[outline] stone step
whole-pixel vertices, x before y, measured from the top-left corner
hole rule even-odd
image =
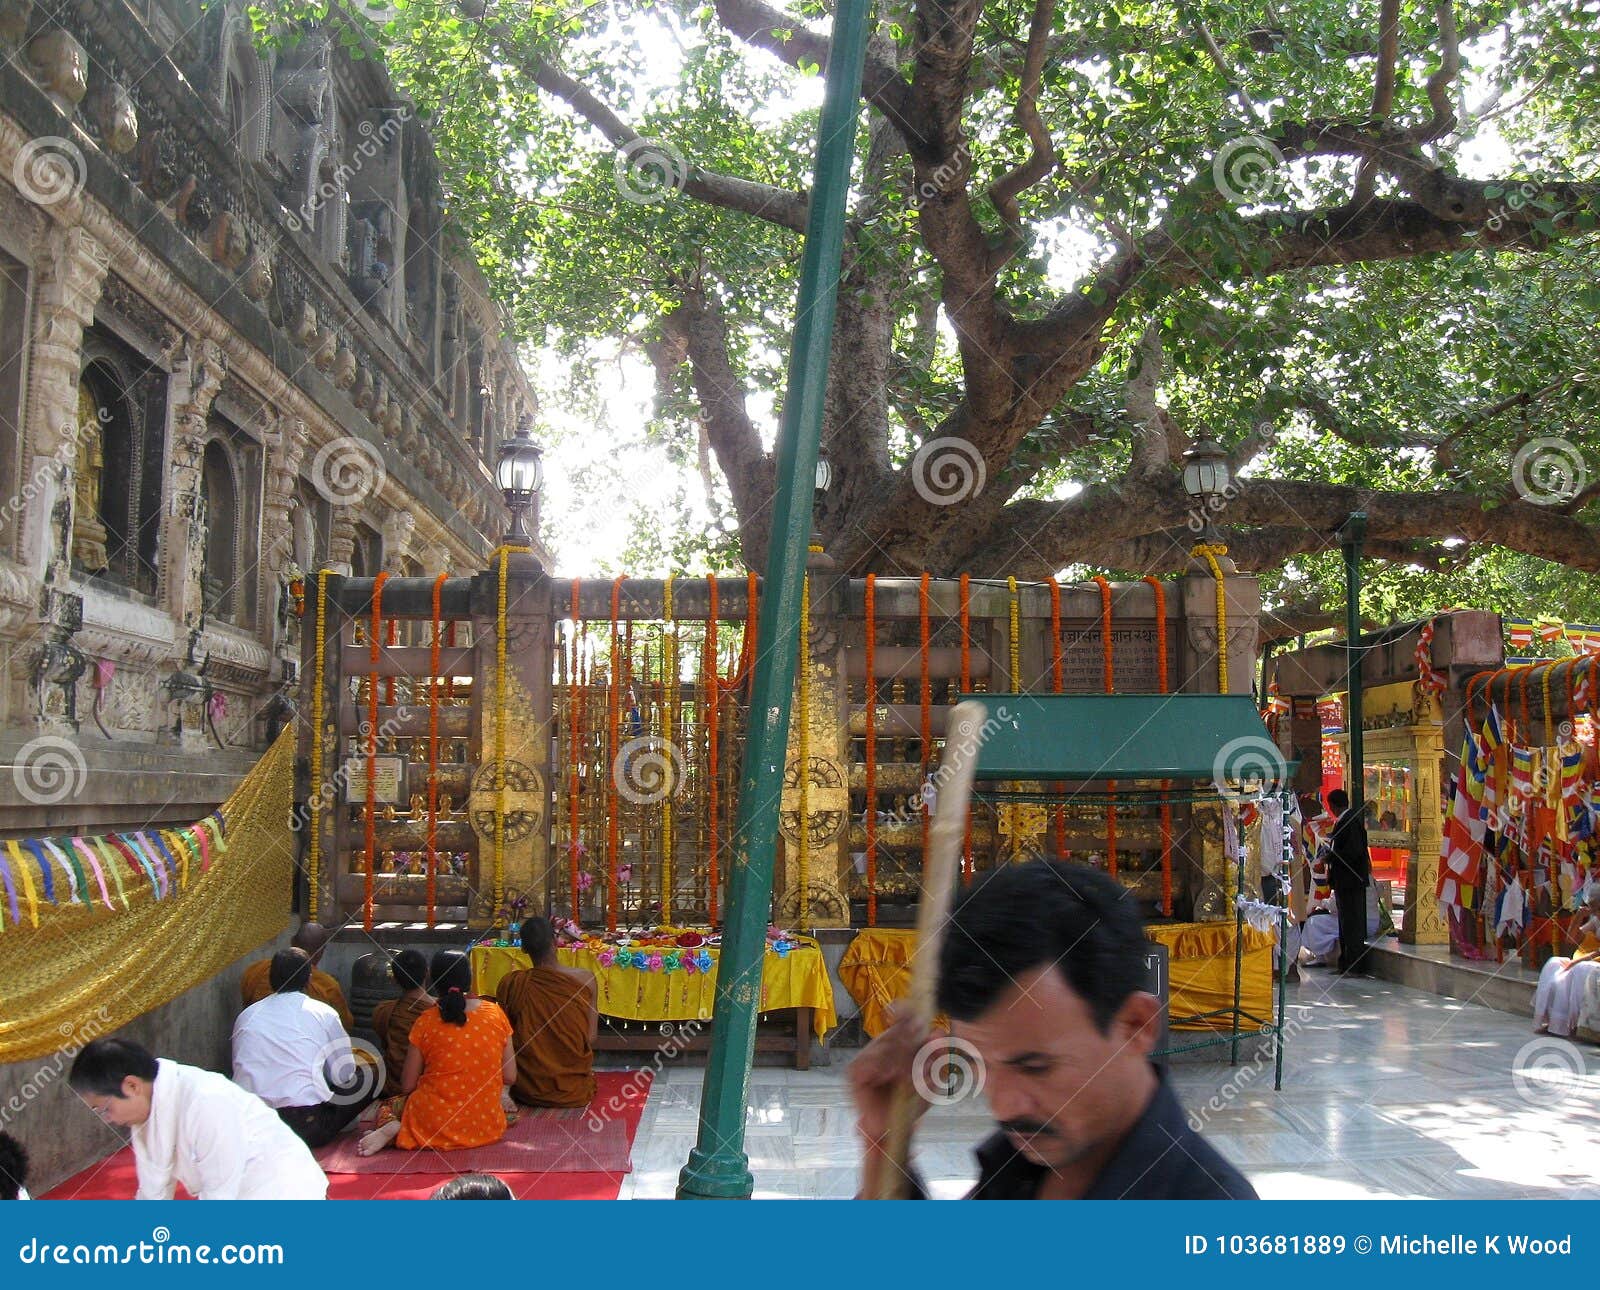
[[[1537,974],[1523,967],[1517,959],[1469,961],[1451,955],[1448,946],[1426,946],[1404,945],[1389,937],[1370,946],[1367,957],[1374,973],[1382,979],[1445,997],[1469,1001],[1532,1020]]]

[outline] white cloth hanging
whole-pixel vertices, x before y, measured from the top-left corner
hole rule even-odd
[[[1496,935],[1519,934],[1525,922],[1524,905],[1524,895],[1520,878],[1513,880],[1506,889],[1498,920],[1496,924]]]

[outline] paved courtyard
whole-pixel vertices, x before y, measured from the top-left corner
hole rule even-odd
[[[1292,991],[1284,1090],[1273,1092],[1270,1054],[1249,1047],[1238,1069],[1228,1067],[1225,1047],[1176,1059],[1172,1083],[1208,1138],[1270,1198],[1600,1198],[1600,1048],[1534,1036],[1526,1019],[1379,981],[1338,980],[1313,970]],[[841,1049],[831,1066],[806,1071],[759,1068],[752,1081],[747,1138],[758,1198],[843,1198],[854,1195],[858,1155],[844,1071],[852,1052]],[[695,1136],[702,1067],[672,1067],[657,1078],[644,1114],[622,1198],[669,1197]],[[969,1150],[990,1128],[981,1099],[930,1110],[917,1134],[917,1160],[935,1196],[960,1196],[975,1175]]]

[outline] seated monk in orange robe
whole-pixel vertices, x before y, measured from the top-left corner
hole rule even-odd
[[[596,1087],[593,1072],[593,1045],[598,1033],[597,984],[593,972],[560,965],[556,952],[554,931],[547,918],[528,917],[521,927],[521,944],[534,966],[502,978],[495,997],[512,1023],[517,1078],[511,1090],[514,1100],[527,1106],[582,1107],[592,1102]]]
[[[419,950],[405,949],[394,955],[390,964],[391,976],[404,992],[399,997],[382,1001],[374,1009],[371,1022],[385,1060],[384,1098],[401,1095],[401,1079],[413,1024],[437,1001],[427,991],[427,960]]]
[[[310,983],[306,991],[308,997],[333,1007],[347,1033],[354,1033],[354,1021],[341,987],[335,978],[318,968],[322,950],[330,936],[326,929],[314,922],[305,922],[294,934],[290,946],[302,950],[310,957],[313,969]],[[250,964],[243,974],[240,985],[242,1007],[249,1007],[273,994],[270,983],[270,957]]]

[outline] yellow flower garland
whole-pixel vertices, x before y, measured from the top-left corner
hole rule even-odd
[[[662,659],[664,698],[663,718],[666,740],[666,766],[663,779],[664,791],[661,806],[662,857],[661,872],[661,924],[672,923],[673,868],[673,791],[676,786],[672,778],[673,769],[677,764],[674,758],[674,745],[678,667],[674,625],[673,590],[674,574],[668,573],[663,590],[663,642]]]
[[[1191,555],[1205,560],[1210,568],[1216,584],[1216,593],[1218,632],[1218,676],[1219,694],[1229,694],[1226,592],[1224,576],[1216,557],[1227,554],[1227,546],[1222,543],[1211,544],[1201,543],[1192,548]]]
[[[310,834],[308,861],[308,920],[317,922],[319,911],[320,865],[320,834],[321,800],[324,766],[323,736],[326,626],[326,584],[331,570],[324,568],[318,572],[315,635],[315,660],[313,690],[312,771],[308,819]]]
[[[798,686],[799,690],[797,752],[798,823],[797,840],[798,925],[801,932],[809,931],[809,743],[809,729],[811,686],[810,665],[810,582],[808,573],[803,576],[799,635]],[[814,544],[809,547],[810,554],[821,554],[823,547]],[[867,720],[872,721],[873,714],[869,705]]]

